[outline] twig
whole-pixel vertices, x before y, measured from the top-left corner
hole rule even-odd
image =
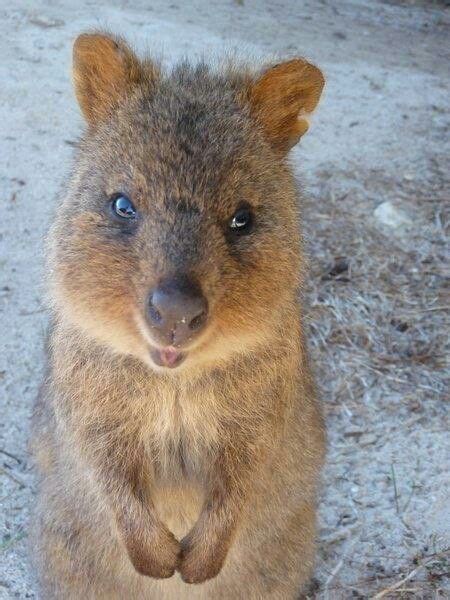
[[[331,583],[343,566],[346,558],[350,552],[354,547],[361,537],[362,529],[354,540],[347,546],[344,551],[341,558],[331,572],[325,583],[324,588],[325,597],[328,599],[329,595],[328,591]],[[351,532],[349,530],[348,534],[349,536]]]
[[[391,470],[393,482],[395,497],[396,510],[397,514],[400,514],[400,512],[398,494],[394,467],[394,463],[391,463]]]
[[[0,473],[5,475],[20,486],[22,488],[23,488],[27,487],[26,483],[23,481],[18,477],[7,470],[0,466]]]
[[[402,585],[406,583],[412,579],[415,575],[429,563],[437,558],[446,554],[449,550],[446,550],[441,553],[438,553],[428,557],[422,564],[418,566],[411,571],[404,577],[400,580],[394,584],[382,590],[372,597],[372,600],[379,600],[383,598],[390,593],[395,591],[402,587]]]
[[[405,309],[407,310],[404,312],[418,312],[423,313],[428,312],[443,311],[450,310],[450,305],[448,306],[440,306],[427,308],[412,310]]]
[[[417,567],[408,573],[406,577],[405,577],[396,583],[392,585],[373,596],[372,600],[379,600],[384,597],[388,594],[394,591],[399,589],[403,584],[408,582],[411,579],[424,567],[426,563]]]
[[[344,557],[338,561],[338,562],[334,568],[331,572],[325,583],[324,589],[327,594],[329,586],[335,577],[341,569],[344,563]]]
[[[15,455],[10,452],[0,448],[0,453],[1,453],[15,460],[19,464],[23,463],[22,462],[22,460],[20,459]]]
[[[35,310],[33,310],[28,311],[24,310],[20,311],[19,314],[22,316],[27,316],[45,312],[47,311],[47,308],[43,307]]]
[[[407,510],[409,506],[414,495],[414,493],[416,489],[416,484],[415,486],[414,482],[411,488],[411,492],[403,508],[402,512],[405,513]]]
[[[348,538],[353,531],[360,528],[360,523],[355,523],[350,525],[345,530],[339,531],[335,534],[328,537],[324,538],[324,541],[329,545],[339,542]]]

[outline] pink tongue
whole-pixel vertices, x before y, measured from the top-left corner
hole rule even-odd
[[[175,364],[179,356],[179,352],[175,348],[171,347],[169,347],[161,350],[160,349],[160,354],[161,362],[167,366],[171,366]]]

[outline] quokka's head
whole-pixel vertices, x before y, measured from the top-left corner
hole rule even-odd
[[[229,68],[213,71],[203,64],[192,66],[182,63],[166,75],[149,60],[140,61],[122,39],[98,33],[80,35],[75,43],[73,75],[76,95],[88,126],[79,148],[76,166],[51,234],[51,269],[52,295],[58,312],[73,325],[115,351],[137,356],[157,371],[224,361],[234,353],[244,352],[267,339],[293,305],[299,280],[300,260],[296,191],[285,156],[308,128],[308,117],[317,105],[324,83],[321,72],[303,59],[295,59],[252,73]]]

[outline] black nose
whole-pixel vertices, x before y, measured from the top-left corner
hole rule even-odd
[[[152,328],[152,332],[158,342],[164,345],[170,345],[179,346],[195,337],[206,323],[208,306],[200,288],[197,284],[186,277],[176,277],[163,281],[150,292],[147,310],[147,318]]]

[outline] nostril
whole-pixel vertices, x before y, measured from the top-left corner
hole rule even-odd
[[[201,313],[192,319],[189,323],[189,328],[193,331],[194,331],[200,328],[204,323],[206,319],[206,311],[202,311],[202,313]]]
[[[162,281],[148,293],[146,307],[146,319],[152,330],[152,334],[158,338],[159,342],[172,345],[180,345],[189,340],[203,328],[208,316],[208,303],[197,283],[179,277]]]
[[[162,320],[162,316],[160,312],[156,308],[153,304],[151,300],[149,302],[148,313],[151,320],[154,324],[160,324]]]

